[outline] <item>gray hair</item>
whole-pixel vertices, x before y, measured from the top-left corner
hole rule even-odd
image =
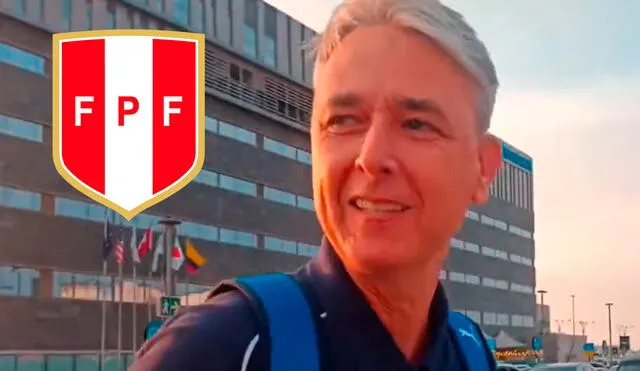
[[[478,111],[478,119],[483,133],[489,129],[499,83],[493,63],[485,46],[474,30],[465,20],[461,14],[442,4],[437,0],[344,0],[341,4],[335,9],[323,33],[319,34],[313,42],[315,51],[314,84],[319,67],[328,61],[332,53],[341,41],[358,27],[386,23],[396,24],[418,32],[428,37],[441,47],[469,73],[481,87]]]

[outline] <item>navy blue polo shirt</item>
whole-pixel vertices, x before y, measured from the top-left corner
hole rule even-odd
[[[463,357],[455,344],[447,324],[448,302],[442,286],[438,286],[429,314],[429,326],[424,354],[418,366],[409,363],[396,345],[393,339],[346,272],[342,264],[329,245],[323,243],[318,256],[297,271],[294,276],[314,295],[319,314],[318,323],[324,338],[323,345],[324,359],[330,365],[325,371],[405,371],[467,371]],[[161,331],[141,348],[130,371],[269,371],[269,343],[258,338],[258,320],[245,296],[238,290],[215,295],[202,305],[187,308],[173,317]]]

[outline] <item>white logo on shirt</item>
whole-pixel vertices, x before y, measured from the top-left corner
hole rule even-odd
[[[468,337],[472,339],[478,346],[481,346],[480,342],[478,340],[473,334],[473,330],[470,328],[471,331],[468,331],[464,329],[459,329],[459,334],[460,332],[461,337]]]

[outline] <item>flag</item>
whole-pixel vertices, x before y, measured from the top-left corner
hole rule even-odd
[[[151,250],[153,246],[153,232],[152,228],[148,228],[145,232],[142,239],[138,245],[136,254],[138,258],[138,263],[140,262],[140,258],[144,257]],[[163,239],[158,240],[161,242]]]
[[[125,257],[125,250],[124,243],[121,239],[116,243],[115,250],[115,256],[117,264],[121,265],[124,263]]]
[[[103,256],[103,261],[106,261],[109,257],[110,254],[113,249],[112,237],[113,237],[110,224],[107,218],[107,215],[105,215],[104,234],[102,250]]]
[[[172,268],[174,271],[178,271],[184,263],[185,259],[184,253],[180,244],[178,236],[175,236],[174,241],[174,243],[172,247]]]
[[[132,228],[132,232],[130,242],[130,247],[129,245],[131,255],[131,259],[133,264],[137,264],[141,262],[138,250],[137,241],[136,242],[137,236],[137,230],[135,226],[135,224]],[[143,240],[144,242],[144,238],[143,236]],[[145,235],[146,237],[146,232]]]
[[[164,255],[164,249],[163,242],[165,238],[165,236],[164,231],[159,237],[156,244],[152,260],[152,272],[157,272],[159,268],[159,261],[161,256]]]
[[[205,257],[198,252],[189,239],[186,242],[185,254],[186,262],[186,271],[192,274],[195,274],[199,268],[206,264],[207,261]]]

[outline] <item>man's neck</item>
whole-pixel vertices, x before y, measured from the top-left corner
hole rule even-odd
[[[418,362],[425,345],[430,309],[439,280],[439,266],[426,268],[406,269],[398,273],[390,273],[383,275],[359,274],[355,272],[350,272],[351,277],[363,293],[369,304],[392,337],[406,359],[412,362]]]

